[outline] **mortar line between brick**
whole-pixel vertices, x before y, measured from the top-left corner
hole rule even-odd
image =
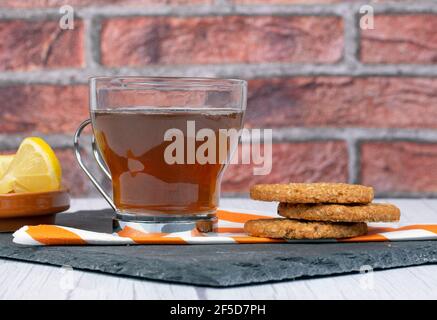
[[[100,21],[98,21],[98,18],[85,18],[84,21],[85,28],[84,32],[85,42],[85,49],[86,67],[91,69],[100,67]]]
[[[217,6],[228,6],[232,5],[232,4],[231,0],[214,0],[214,5]]]
[[[273,129],[273,140],[276,142],[303,142],[311,140],[337,140],[350,141],[356,143],[360,141],[406,141],[429,142],[437,142],[437,131],[430,129],[402,129],[394,128],[390,129],[380,128],[324,128],[319,127],[311,128],[305,127],[307,128],[277,128]]]
[[[118,6],[114,5],[108,6],[93,6],[89,7],[75,8],[75,13],[81,18],[100,16],[98,17],[143,16],[203,16],[226,15],[340,15],[349,7],[356,8],[364,3],[349,4],[345,3],[332,4],[284,5],[243,5],[223,4],[219,2],[211,5],[181,5],[177,6],[163,5],[135,7]],[[434,2],[430,1],[428,2],[395,4],[397,3],[376,3],[372,4],[376,14],[391,13],[437,13],[437,6]],[[0,15],[0,19],[28,19],[55,18],[60,16],[59,12],[59,8],[49,8],[13,9],[1,8]]]
[[[343,12],[344,34],[344,62],[348,65],[349,69],[355,69],[359,63],[358,58],[359,35],[360,33],[359,29],[358,16],[358,10],[355,5],[351,5]]]
[[[218,2],[218,3],[210,5],[185,5],[175,6],[163,5],[138,7],[114,6],[87,7],[81,8],[75,8],[75,13],[79,18],[96,17],[124,17],[147,16],[182,16],[186,17],[195,16],[241,15],[339,15],[345,4],[321,5],[235,5],[227,3],[227,0],[223,3]],[[0,19],[30,19],[53,18],[59,17],[58,8],[49,8],[47,9],[22,9],[18,10],[12,9],[3,9],[0,13]]]
[[[9,150],[13,150],[17,149],[22,140],[26,137],[31,136],[37,136],[41,137],[47,141],[53,148],[62,149],[67,149],[72,148],[73,144],[73,135],[63,134],[49,134],[39,133],[31,132],[33,133],[13,134],[0,134],[0,150],[4,151]]]
[[[318,76],[341,76],[364,77],[377,76],[398,77],[437,77],[437,65],[364,65],[358,64],[353,68],[346,64],[321,65],[311,64],[268,63],[270,64],[233,64],[211,65],[158,65],[136,68],[128,67],[112,69],[96,66],[83,69],[67,69],[43,70],[24,72],[20,71],[16,72],[8,71],[0,73],[0,86],[5,86],[16,83],[21,84],[85,84],[90,76],[97,76],[138,75],[151,74],[158,76],[239,77],[246,79],[277,77]]]
[[[357,183],[358,181],[360,164],[359,161],[359,151],[357,147],[357,141],[354,139],[347,139],[346,141],[347,145],[348,157],[348,179],[349,183]]]
[[[367,141],[385,141],[389,142],[400,141],[408,141],[420,143],[437,143],[437,131],[429,129],[381,129],[359,128],[273,128],[273,143],[285,143],[289,142],[294,143],[318,141],[345,141],[351,149],[353,161],[359,161],[359,143]],[[30,135],[34,135],[39,136],[45,139],[55,148],[70,148],[73,146],[72,139],[73,134],[49,134],[34,132],[29,134],[25,133],[21,134],[0,134],[0,150],[8,150],[17,148],[23,138]],[[357,178],[357,172],[351,176]]]

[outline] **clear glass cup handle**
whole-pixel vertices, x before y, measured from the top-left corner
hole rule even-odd
[[[81,168],[85,173],[99,192],[113,209],[116,210],[115,205],[110,195],[109,196],[100,184],[99,184],[97,180],[94,176],[88,169],[84,163],[80,151],[80,146],[79,144],[80,136],[85,127],[92,123],[90,118],[81,123],[75,133],[74,138],[74,150],[76,158]],[[105,176],[111,179],[111,176],[104,163],[98,151],[94,135],[92,138],[92,149],[94,157],[100,169],[104,172]]]

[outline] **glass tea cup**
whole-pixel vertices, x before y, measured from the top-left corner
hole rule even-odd
[[[211,229],[216,217],[215,212],[219,203],[221,178],[237,145],[246,106],[247,84],[244,80],[230,79],[152,77],[95,77],[90,79],[90,118],[82,123],[76,132],[74,141],[77,160],[92,182],[115,211],[115,227],[119,229],[134,222],[146,231],[157,232],[183,230],[201,226],[207,231]],[[93,132],[93,153],[98,164],[112,183],[112,197],[108,194],[83,163],[80,152],[79,139],[81,132],[91,123]]]

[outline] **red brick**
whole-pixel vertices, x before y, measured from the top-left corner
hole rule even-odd
[[[390,63],[433,64],[437,62],[437,32],[437,15],[429,14],[421,14],[419,15],[397,15],[375,16],[374,25],[374,29],[363,30],[361,40],[361,60],[366,63]]]
[[[2,40],[0,43],[0,70],[30,70],[46,68],[80,67],[84,65],[83,38],[83,23],[79,20],[75,21],[74,29],[70,30],[62,30],[59,26],[59,21],[34,21],[15,20],[11,21],[0,21],[0,37]]]
[[[63,186],[69,190],[72,197],[86,197],[90,192],[92,187],[91,183],[85,174],[80,168],[73,153],[73,150],[69,149],[59,149],[55,151],[58,157],[62,167],[63,179]]]
[[[5,133],[27,133],[36,131],[43,133],[72,133],[80,123],[83,120],[89,117],[88,112],[88,89],[86,85],[57,86],[51,85],[15,85],[17,86],[0,87],[0,132]]]
[[[383,128],[387,127],[410,128],[437,128],[437,79],[429,78],[366,77],[297,77],[295,78],[257,79],[249,82],[248,106],[246,120],[246,125],[254,127],[322,126],[331,127],[372,127]]]
[[[437,172],[436,168],[437,160],[437,144],[409,142],[402,141],[400,142],[372,142],[364,143],[361,148],[361,171],[362,181],[364,184],[374,186],[377,191],[382,192],[437,192]]]
[[[253,170],[254,165],[243,165],[241,164],[229,165],[225,173],[222,188],[222,192],[236,192],[247,193],[252,184],[260,183],[311,182],[321,181],[332,182],[347,182],[348,176],[348,155],[345,143],[334,141],[326,142],[284,143],[274,144],[272,152],[273,156],[272,162],[273,164],[271,174],[263,176],[253,175]]]
[[[130,6],[151,5],[176,5],[205,4],[212,3],[212,0],[25,0],[27,1],[19,0],[2,0],[0,3],[0,7],[9,8],[34,8],[55,7],[59,7],[63,5],[69,5],[73,7],[95,6],[110,5]]]
[[[340,18],[334,17],[269,17],[228,16],[224,17],[197,17],[193,18],[157,17],[117,18],[103,21],[101,39],[102,64],[110,66],[161,64],[251,63],[260,62],[301,62],[330,63],[337,62],[342,57],[343,41],[342,22]]]

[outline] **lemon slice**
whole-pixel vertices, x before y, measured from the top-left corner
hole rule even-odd
[[[15,192],[19,193],[24,192],[41,192],[58,190],[60,189],[62,174],[60,163],[51,147],[42,139],[37,137],[31,137],[23,140],[17,152],[5,173],[0,180],[0,193],[4,193]]]
[[[14,155],[0,155],[0,178],[3,177],[7,170],[14,157]]]

